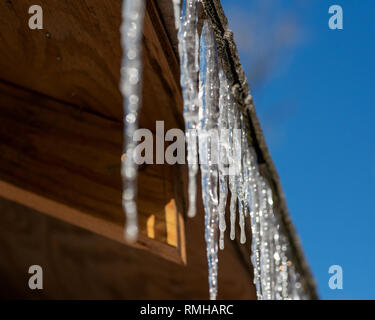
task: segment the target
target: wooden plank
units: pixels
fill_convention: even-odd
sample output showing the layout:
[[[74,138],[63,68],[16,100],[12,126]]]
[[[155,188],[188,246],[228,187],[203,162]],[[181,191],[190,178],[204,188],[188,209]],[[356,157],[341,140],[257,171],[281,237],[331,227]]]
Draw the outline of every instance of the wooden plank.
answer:
[[[24,205],[29,208],[62,220],[74,225],[79,226],[110,239],[117,241],[124,244],[129,245],[124,239],[123,234],[123,226],[112,221],[97,217],[91,213],[87,212],[83,212],[58,202],[40,196],[36,194],[2,181],[0,181],[0,196],[4,198]],[[152,252],[157,255],[164,257],[172,261],[183,262],[181,257],[176,254],[176,224],[166,223],[169,228],[168,237],[170,246],[160,244],[159,241],[155,241],[155,228],[153,224],[151,231],[149,227],[146,228],[146,237],[143,231],[137,242],[130,245],[136,248]],[[170,214],[170,218],[178,215]],[[155,215],[151,216],[155,219]],[[153,235],[150,238],[150,233]]]
[[[137,250],[95,234],[14,203],[0,199],[0,250],[1,254],[0,265],[0,298],[31,299],[196,299],[208,299],[207,262],[205,254],[204,225],[201,203],[200,202],[197,218],[187,220],[187,252],[189,259],[187,265],[176,264],[142,250]],[[248,270],[244,268],[238,256],[233,242],[226,238],[226,251],[220,252],[219,267],[219,299],[255,299],[255,292]],[[30,290],[27,285],[29,277],[28,268],[34,264],[42,265],[44,277],[44,290]]]
[[[0,195],[85,228],[116,240],[122,241],[122,229],[124,222],[124,216],[121,205],[121,189],[120,161],[122,150],[122,124],[118,122],[93,115],[45,97],[0,83],[0,171]],[[182,213],[180,204],[174,204],[181,199],[176,198],[175,193],[180,193],[173,184],[173,166],[165,165],[147,165],[140,168],[139,177],[139,195],[138,199],[141,235],[149,240],[150,232],[149,218],[153,216],[152,234],[153,242],[142,240],[140,246],[173,261],[183,263],[184,257],[182,242],[183,233],[180,216]]]

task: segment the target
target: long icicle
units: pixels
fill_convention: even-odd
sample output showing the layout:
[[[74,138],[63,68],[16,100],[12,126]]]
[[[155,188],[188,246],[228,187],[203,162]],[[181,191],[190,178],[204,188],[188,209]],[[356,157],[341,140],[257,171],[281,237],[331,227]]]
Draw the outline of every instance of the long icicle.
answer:
[[[189,172],[189,185],[188,189],[189,201],[188,217],[193,217],[196,213],[196,177],[198,170],[198,143],[197,138],[198,114],[199,110],[198,103],[198,76],[199,66],[198,62],[199,42],[197,26],[198,18],[198,0],[184,0],[182,10],[180,28],[178,35],[181,72],[181,85],[183,93],[184,108],[183,114],[185,122],[187,147],[187,157]]]
[[[142,71],[142,57],[141,46],[143,23],[145,5],[144,0],[125,0],[123,4],[122,13],[121,40],[123,51],[123,57],[121,69],[121,79],[120,90],[123,96],[124,120],[124,144],[122,160],[122,167],[121,171],[123,180],[123,192],[122,203],[126,216],[125,238],[129,241],[136,241],[138,234],[138,218],[136,201],[137,189],[137,165],[133,156],[136,145],[133,139],[134,132],[138,129],[139,110],[141,105]]]
[[[230,99],[229,92],[229,85],[228,85],[223,71],[220,66],[219,77],[220,81],[219,116],[219,132],[220,136],[219,153],[219,208],[218,206],[219,214],[219,229],[220,233],[219,240],[219,247],[222,251],[224,248],[224,234],[226,230],[226,223],[225,218],[226,208],[228,193],[228,173],[229,161],[228,154],[229,150],[228,137],[229,133],[227,109],[228,105],[228,99]]]
[[[212,300],[216,299],[217,293],[218,257],[218,237],[217,235],[219,226],[218,205],[219,203],[217,191],[218,183],[218,156],[219,144],[218,130],[219,108],[219,71],[217,51],[215,36],[214,32],[210,24],[206,21],[204,24],[201,37],[200,70],[199,93],[200,102],[199,117],[200,124],[198,132],[199,134],[199,150],[201,174],[202,186],[202,195],[205,214],[205,235],[207,251],[210,299]]]

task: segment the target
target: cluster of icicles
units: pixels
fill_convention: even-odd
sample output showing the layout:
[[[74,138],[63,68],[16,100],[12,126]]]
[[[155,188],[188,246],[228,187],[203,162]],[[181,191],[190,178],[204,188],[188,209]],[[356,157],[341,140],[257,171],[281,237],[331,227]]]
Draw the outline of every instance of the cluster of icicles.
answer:
[[[252,240],[251,258],[254,269],[254,281],[257,291],[258,299],[303,299],[307,297],[301,284],[299,275],[289,258],[288,242],[281,229],[274,209],[272,191],[266,179],[260,174],[255,151],[248,141],[246,125],[247,119],[236,102],[219,60],[215,36],[210,22],[205,21],[199,40],[198,25],[198,0],[185,0],[182,6],[181,18],[176,20],[176,27],[180,27],[178,35],[181,70],[181,82],[184,104],[184,116],[186,128],[187,156],[189,172],[189,206],[188,215],[193,218],[196,208],[196,177],[199,168],[201,173],[202,196],[205,213],[205,236],[207,247],[209,290],[210,298],[216,299],[218,291],[218,249],[224,249],[224,233],[227,229],[225,216],[228,198],[230,217],[230,239],[235,240],[236,218],[238,214],[240,230],[240,243],[246,243],[246,217],[250,221]],[[138,118],[141,94],[141,42],[144,8],[144,0],[125,0],[123,8],[122,42],[124,50],[124,55],[121,73],[121,88],[124,98],[124,155],[132,154],[135,147],[133,135],[138,126]],[[136,197],[137,166],[129,155],[122,158],[122,173],[124,182],[123,205],[127,220],[125,235],[128,240],[135,240],[138,235]],[[172,0],[176,14],[180,12],[180,0]],[[228,167],[238,168],[234,174],[228,174]],[[211,132],[218,132],[218,139],[213,139]]]

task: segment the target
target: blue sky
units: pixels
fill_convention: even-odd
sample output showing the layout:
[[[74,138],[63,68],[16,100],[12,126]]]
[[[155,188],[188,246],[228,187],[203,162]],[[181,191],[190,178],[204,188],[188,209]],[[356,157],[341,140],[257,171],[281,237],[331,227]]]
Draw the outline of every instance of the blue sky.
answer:
[[[259,117],[272,155],[282,181],[291,215],[299,234],[305,253],[318,285],[319,294],[322,299],[374,299],[375,277],[373,270],[375,263],[374,237],[375,231],[375,211],[374,206],[375,176],[374,122],[375,64],[375,1],[332,0],[296,1],[266,0],[221,0],[230,22],[230,28],[234,31],[242,62],[248,76]],[[328,8],[335,4],[343,6],[344,30],[329,30],[328,25]],[[343,266],[343,290],[330,290],[328,286],[328,268],[334,264]]]

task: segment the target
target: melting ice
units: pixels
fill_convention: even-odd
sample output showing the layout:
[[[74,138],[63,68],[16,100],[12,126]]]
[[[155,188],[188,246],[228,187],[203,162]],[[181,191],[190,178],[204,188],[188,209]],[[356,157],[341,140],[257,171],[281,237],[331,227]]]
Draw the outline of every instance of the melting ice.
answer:
[[[205,238],[207,246],[207,251],[210,299],[216,299],[217,294],[218,236],[218,210],[219,202],[217,190],[219,174],[217,160],[213,158],[218,149],[218,138],[214,142],[215,136],[213,133],[218,132],[219,106],[219,69],[215,38],[211,25],[206,22],[203,27],[200,46],[200,50],[199,105],[199,125],[198,129],[200,166],[201,172],[202,196],[205,213]]]
[[[232,89],[221,67],[218,55],[215,34],[209,21],[205,21],[200,40],[198,34],[198,0],[184,0],[180,20],[176,19],[176,27],[180,27],[178,32],[182,90],[184,105],[183,115],[185,122],[189,179],[189,202],[188,215],[192,217],[196,211],[196,177],[199,167],[201,172],[202,196],[205,214],[205,237],[207,248],[209,293],[211,299],[216,299],[218,290],[218,248],[224,249],[224,235],[229,221],[229,236],[233,241],[238,235],[241,243],[246,243],[246,233],[251,234],[251,259],[254,270],[254,281],[257,291],[258,299],[305,299],[307,296],[300,281],[300,276],[290,259],[288,241],[281,227],[274,207],[272,189],[260,171],[255,150],[249,143],[247,128],[247,115],[243,113],[232,93]],[[133,135],[138,126],[139,110],[141,103],[141,41],[145,0],[125,0],[123,7],[123,23],[121,27],[121,40],[123,48],[123,58],[121,72],[121,90],[124,100],[124,153],[122,158],[123,194],[123,204],[127,220],[125,235],[128,240],[136,240],[138,232],[137,219],[136,194],[137,167],[132,156],[135,145]],[[180,9],[180,0],[172,0],[177,19]],[[240,234],[236,235],[236,224],[239,225]],[[229,217],[226,216],[227,203],[229,207]],[[209,134],[216,131],[217,135]]]
[[[198,148],[197,131],[199,118],[198,93],[198,77],[199,65],[198,61],[199,47],[199,42],[197,26],[198,20],[198,0],[185,0],[183,4],[180,25],[180,29],[178,34],[179,46],[181,77],[181,84],[183,96],[184,109],[183,114],[185,122],[187,146],[187,158],[189,174],[189,184],[188,188],[189,202],[188,216],[193,217],[196,213],[196,175],[198,171]]]
[[[258,299],[300,299],[306,297],[294,266],[289,258],[288,242],[281,229],[273,204],[272,190],[267,181],[260,173],[255,150],[249,143],[246,124],[247,118],[242,112],[233,95],[229,84],[219,62],[214,31],[209,22],[205,22],[201,33],[199,62],[200,68],[198,73],[198,63],[197,0],[185,0],[183,4],[179,37],[179,47],[181,63],[181,82],[184,100],[184,115],[187,133],[187,141],[189,172],[190,214],[195,212],[195,177],[197,173],[197,158],[199,153],[199,165],[201,173],[202,196],[205,213],[205,236],[207,247],[208,271],[210,298],[215,300],[218,290],[218,247],[224,249],[224,233],[227,228],[225,215],[228,199],[229,207],[230,239],[234,240],[236,236],[236,224],[238,219],[240,232],[239,236],[241,244],[246,242],[246,217],[249,217],[249,222],[252,246],[251,258],[254,269],[254,282],[257,289]],[[219,133],[216,141],[208,132],[215,129]],[[239,166],[239,170],[228,174],[227,166],[231,167]],[[195,129],[198,137],[190,135],[191,129]],[[214,162],[215,154],[220,161]],[[199,89],[197,93],[197,82],[199,82]]]
[[[120,90],[123,96],[124,112],[124,143],[121,172],[123,179],[123,193],[122,202],[126,217],[125,238],[129,241],[136,241],[138,234],[138,221],[137,208],[135,200],[137,192],[137,166],[134,160],[133,155],[136,145],[133,139],[134,133],[138,128],[139,111],[141,104],[141,93],[142,83],[141,79],[142,69],[142,61],[141,44],[145,4],[143,0],[125,0],[123,4],[122,15],[123,22],[121,26],[121,42],[123,50],[123,57],[121,69],[121,77]]]

